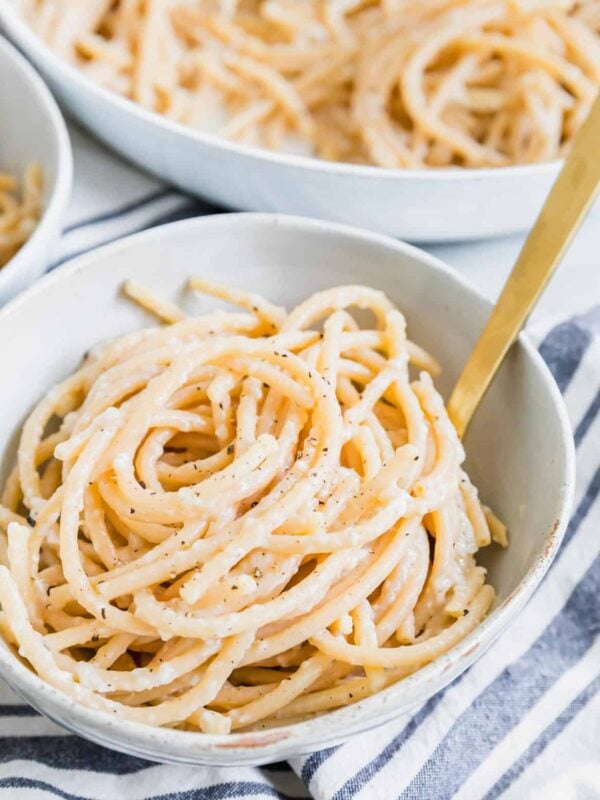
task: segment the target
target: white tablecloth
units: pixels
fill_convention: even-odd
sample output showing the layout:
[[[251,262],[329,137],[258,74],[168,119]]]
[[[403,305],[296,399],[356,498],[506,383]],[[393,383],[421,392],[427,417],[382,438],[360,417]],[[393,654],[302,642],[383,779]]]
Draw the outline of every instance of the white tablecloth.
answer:
[[[597,208],[584,226],[558,274],[534,315],[530,328],[562,389],[575,432],[579,471],[574,513],[565,541],[548,577],[514,625],[469,671],[419,709],[412,717],[398,720],[340,746],[303,759],[259,769],[194,769],[153,764],[113,753],[69,735],[28,708],[6,688],[0,688],[0,797],[18,800],[57,797],[67,800],[178,800],[315,797],[319,800],[423,800],[501,798],[512,800],[599,800],[600,788],[600,508],[598,503],[600,426],[600,307],[600,255],[600,212]],[[214,211],[208,204],[181,195],[124,163],[73,127],[76,181],[64,235],[52,267],[85,250],[158,223]],[[493,241],[427,248],[460,270],[486,295],[495,297],[523,240],[520,236]]]

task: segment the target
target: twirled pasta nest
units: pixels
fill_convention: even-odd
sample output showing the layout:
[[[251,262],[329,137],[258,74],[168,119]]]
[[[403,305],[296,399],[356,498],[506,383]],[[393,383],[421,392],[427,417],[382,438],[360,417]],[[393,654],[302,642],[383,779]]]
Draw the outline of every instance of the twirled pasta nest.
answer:
[[[288,314],[258,296],[193,279],[192,287],[246,308],[186,318],[178,308],[130,282],[126,292],[168,324],[127,334],[92,351],[74,374],[48,392],[23,426],[15,469],[7,480],[0,508],[0,523],[8,530],[6,566],[0,567],[0,597],[3,632],[41,677],[87,706],[150,724],[221,733],[285,723],[356,701],[407,675],[448,650],[479,624],[495,598],[474,553],[493,539],[506,544],[505,528],[481,502],[462,466],[464,452],[430,376],[438,371],[434,359],[406,338],[404,318],[381,292],[352,285],[318,293]],[[361,329],[350,312],[352,306],[372,313],[375,326]],[[409,375],[409,362],[421,372],[415,381]]]

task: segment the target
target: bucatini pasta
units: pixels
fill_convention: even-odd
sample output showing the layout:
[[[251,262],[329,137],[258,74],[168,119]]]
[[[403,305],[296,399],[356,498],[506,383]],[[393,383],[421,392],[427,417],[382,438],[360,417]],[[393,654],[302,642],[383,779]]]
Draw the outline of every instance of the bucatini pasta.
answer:
[[[6,264],[29,238],[37,225],[41,214],[42,186],[42,175],[41,168],[36,164],[31,164],[26,170],[23,178],[22,189],[20,193],[18,182],[13,176],[0,171],[0,268]]]
[[[600,0],[301,0],[89,0],[20,0],[32,25],[60,55],[104,86],[178,122],[248,144],[303,153],[327,159],[372,164],[389,168],[482,167],[551,160],[562,154],[586,116],[600,84]]]
[[[434,359],[406,337],[404,317],[381,292],[357,285],[318,292],[289,313],[259,296],[192,278],[190,288],[242,307],[191,317],[134,282],[127,283],[124,292],[166,323],[107,342],[86,355],[78,370],[48,392],[23,425],[16,464],[1,495],[0,524],[6,531],[4,566],[0,567],[1,626],[5,636],[43,679],[85,705],[143,723],[216,733],[279,725],[360,700],[411,673],[449,650],[482,621],[495,597],[474,555],[493,540],[506,545],[506,529],[483,504],[461,465],[464,452],[431,379],[439,369]],[[359,327],[351,310],[371,313],[371,327]]]

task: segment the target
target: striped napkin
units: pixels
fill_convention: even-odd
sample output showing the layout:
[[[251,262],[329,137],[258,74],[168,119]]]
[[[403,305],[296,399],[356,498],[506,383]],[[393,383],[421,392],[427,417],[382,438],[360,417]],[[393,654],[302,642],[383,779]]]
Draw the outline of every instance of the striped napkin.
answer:
[[[584,314],[563,320],[547,319],[532,332],[563,393],[574,428],[578,457],[578,476],[574,512],[564,543],[546,579],[509,631],[468,671],[412,714],[352,740],[348,744],[264,768],[208,769],[157,765],[107,750],[68,734],[29,708],[6,687],[0,685],[0,797],[15,800],[224,800],[228,798],[315,798],[319,800],[474,800],[499,798],[521,800],[600,800],[600,501],[600,306]],[[51,268],[86,250],[141,229],[177,219],[211,213],[218,209],[169,189],[112,156],[75,129],[76,184],[66,229]]]

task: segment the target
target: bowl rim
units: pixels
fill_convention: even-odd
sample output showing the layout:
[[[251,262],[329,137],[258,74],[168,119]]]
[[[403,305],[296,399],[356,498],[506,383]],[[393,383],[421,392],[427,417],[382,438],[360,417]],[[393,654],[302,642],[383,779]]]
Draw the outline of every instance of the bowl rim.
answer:
[[[533,563],[510,595],[470,634],[445,654],[401,681],[357,703],[299,722],[264,731],[218,735],[165,729],[111,717],[108,713],[83,706],[47,683],[25,665],[8,646],[0,646],[0,673],[14,689],[27,697],[41,698],[39,709],[48,716],[47,705],[68,712],[59,724],[106,746],[145,758],[186,764],[217,763],[227,757],[231,763],[246,764],[266,763],[303,752],[319,750],[343,738],[344,725],[361,713],[363,721],[357,726],[354,722],[350,736],[385,723],[384,715],[393,716],[406,713],[417,703],[436,693],[486,649],[515,617],[540,583],[555,555],[567,526],[573,500],[575,477],[575,449],[570,424],[562,396],[547,365],[526,335],[521,333],[518,344],[543,382],[559,425],[564,457],[564,474],[560,488],[560,510]],[[207,227],[227,228],[243,226],[267,229],[275,226],[311,234],[324,234],[372,244],[411,258],[457,282],[472,302],[491,308],[491,303],[469,284],[463,276],[440,260],[416,247],[387,236],[342,224],[289,215],[244,212],[203,216],[162,225],[128,236],[72,259],[44,277],[0,309],[0,320],[10,315],[47,288],[122,251],[187,230],[202,232]]]
[[[12,43],[0,34],[0,62],[4,59],[11,62],[31,86],[35,93],[37,102],[47,118],[48,126],[43,135],[52,139],[52,146],[56,153],[56,170],[51,187],[47,191],[47,200],[40,219],[32,234],[17,252],[0,270],[0,292],[7,289],[20,272],[28,268],[30,257],[36,248],[43,246],[44,241],[48,241],[60,226],[70,198],[73,176],[73,158],[70,140],[66,125],[58,106],[50,91],[38,73]],[[47,170],[43,175],[47,178]]]
[[[233,141],[185,125],[145,108],[139,104],[100,85],[56,54],[38,35],[23,17],[13,0],[1,0],[0,5],[0,21],[7,31],[26,52],[36,54],[54,75],[59,74],[62,80],[90,93],[100,100],[158,129],[225,152],[265,163],[347,178],[361,178],[365,180],[397,180],[442,182],[446,180],[453,182],[513,179],[552,174],[559,169],[563,159],[535,163],[511,165],[500,167],[468,168],[453,167],[434,169],[387,168],[373,165],[331,161],[308,156],[284,153]]]

